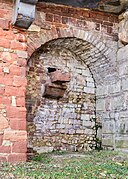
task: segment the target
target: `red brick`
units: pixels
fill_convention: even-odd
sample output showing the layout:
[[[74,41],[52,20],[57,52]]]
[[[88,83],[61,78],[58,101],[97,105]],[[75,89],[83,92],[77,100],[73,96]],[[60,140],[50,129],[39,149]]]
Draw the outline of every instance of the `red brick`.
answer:
[[[26,153],[27,151],[27,144],[26,140],[22,140],[20,141],[14,142],[12,146],[12,152],[15,153]]]
[[[54,15],[54,22],[59,23],[63,22],[62,21],[62,20],[61,16],[57,15]]]
[[[27,42],[27,39],[25,35],[23,34],[17,34],[16,39],[17,41],[22,42]]]
[[[0,28],[4,29],[5,30],[9,30],[9,25],[10,21],[9,20],[1,19],[0,20]]]
[[[27,63],[27,60],[22,58],[19,58],[17,62],[19,66],[26,67]]]
[[[16,65],[11,65],[10,68],[10,75],[14,75],[19,76],[21,75],[21,67],[20,67]]]
[[[27,50],[27,46],[26,43],[21,43],[16,41],[12,41],[11,44],[11,49],[16,50]]]
[[[24,120],[18,120],[14,119],[16,120],[13,119],[11,120],[10,121],[10,125],[11,129],[16,130],[26,130],[26,121]]]
[[[26,77],[24,77],[14,76],[13,79],[13,86],[18,86],[16,87],[22,86],[26,86],[27,84],[27,82]]]
[[[69,20],[69,18],[68,17],[64,17],[63,15],[62,19],[62,23],[65,24],[67,24]]]
[[[0,156],[0,162],[7,162],[7,157],[5,156]]]
[[[21,97],[25,96],[25,89],[22,87],[18,87],[20,88],[8,86],[6,87],[5,88],[5,95],[8,96],[20,96],[18,97],[22,96]]]
[[[89,11],[83,11],[82,14],[82,16],[87,17],[91,16],[90,15]]]
[[[24,107],[19,107],[7,106],[6,111],[7,109],[7,117],[12,118],[25,118],[26,116],[26,108]]]
[[[6,97],[6,96],[2,98],[2,104],[10,105],[11,103],[11,97]]]
[[[70,74],[68,73],[63,73],[59,70],[56,71],[51,73],[50,72],[50,77],[52,82],[58,82],[56,81],[63,82],[69,82],[70,80]]]
[[[1,76],[0,79],[0,84],[7,85],[12,85],[13,79],[9,77],[7,77]]]
[[[0,85],[0,95],[3,95],[5,91],[5,87],[1,87]]]
[[[10,153],[11,151],[11,147],[9,146],[0,146],[0,153]]]
[[[7,13],[8,15],[8,10],[6,9],[0,9],[0,18],[4,18],[6,15]]]
[[[10,48],[10,41],[6,39],[0,38],[0,47],[9,48]]]
[[[53,22],[54,18],[54,15],[50,13],[47,13],[46,16],[46,21],[48,21]]]
[[[21,77],[26,77],[26,68],[25,67],[21,67]]]
[[[9,131],[4,131],[4,138],[2,139],[7,140],[14,141],[27,140],[27,132],[25,131],[20,130],[22,131],[17,130],[19,131],[9,130],[11,131],[7,130]]]
[[[7,63],[10,62],[8,63],[12,62],[11,53],[7,52],[2,52],[1,57],[2,61],[6,63]]]
[[[17,97],[16,103],[18,107],[25,107],[25,97]]]
[[[16,163],[17,162],[25,162],[27,158],[26,152],[25,154],[10,154],[8,157],[8,162]]]

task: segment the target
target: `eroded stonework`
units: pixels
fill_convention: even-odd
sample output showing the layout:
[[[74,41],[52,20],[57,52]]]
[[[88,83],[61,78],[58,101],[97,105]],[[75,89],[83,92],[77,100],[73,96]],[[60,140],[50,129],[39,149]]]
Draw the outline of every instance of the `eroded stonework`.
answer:
[[[32,57],[29,62],[28,81],[27,98],[28,120],[29,142],[29,147],[35,151],[40,153],[45,152],[56,150],[85,151],[94,149],[96,144],[96,140],[95,136],[96,134],[95,121],[95,84],[92,76],[87,66],[83,63],[79,57],[75,56],[75,54],[65,48],[57,47],[56,48],[54,44],[54,48],[52,47],[44,49],[36,56],[37,54]],[[64,73],[70,73],[71,77],[70,82],[66,82],[67,89],[66,89],[63,97],[58,99],[54,99],[54,96],[47,97],[43,96],[47,83],[51,85],[49,69],[56,69],[61,71]],[[35,104],[32,103],[36,100]]]

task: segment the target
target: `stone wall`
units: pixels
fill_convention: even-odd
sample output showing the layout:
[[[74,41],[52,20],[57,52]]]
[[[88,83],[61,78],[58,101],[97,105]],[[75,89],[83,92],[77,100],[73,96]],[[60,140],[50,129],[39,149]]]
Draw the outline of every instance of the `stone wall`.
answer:
[[[93,78],[89,70],[86,65],[82,62],[80,58],[66,48],[59,47],[60,41],[50,47],[50,42],[48,46],[45,46],[37,52],[33,55],[29,61],[28,78],[27,97],[26,101],[28,114],[27,116],[28,126],[29,148],[39,153],[57,150],[83,151],[95,149],[96,144],[95,111],[95,86]],[[52,83],[50,77],[53,72],[50,72],[50,70],[58,70],[55,72],[58,78],[60,72],[62,72],[61,76],[62,84],[60,80],[55,83],[52,77]],[[69,82],[64,83],[66,73],[70,74],[71,78]],[[79,42],[71,39],[67,39],[67,42],[75,44]],[[44,92],[48,88],[52,89],[46,96]],[[64,88],[64,94],[61,96],[61,91],[59,91],[60,87],[62,91]],[[55,97],[56,93],[60,95],[60,97],[56,96]]]
[[[26,37],[25,32],[22,32],[13,28],[11,24],[12,12],[13,8],[11,3],[7,1],[0,1],[0,161],[8,162],[21,161],[26,161],[26,148],[27,150],[26,143],[27,138],[26,125],[26,118],[25,97],[25,93],[27,81],[26,80],[26,64],[27,52]]]
[[[48,42],[48,44],[60,46],[67,49],[72,52],[85,63],[88,67],[94,79],[96,88],[96,122],[101,126],[101,122],[104,127],[107,124],[106,121],[108,121],[108,126],[107,133],[104,128],[101,130],[100,128],[96,131],[97,135],[97,139],[94,140],[100,141],[102,137],[102,143],[105,148],[115,148],[114,142],[115,140],[113,133],[109,130],[111,127],[111,118],[107,119],[106,115],[112,112],[112,110],[110,107],[110,93],[111,95],[111,100],[114,105],[117,105],[117,102],[113,103],[114,95],[116,94],[116,90],[114,88],[112,93],[108,90],[109,86],[115,87],[117,82],[118,76],[117,62],[118,40],[118,16],[107,14],[108,13],[94,12],[89,10],[77,9],[69,7],[61,6],[57,6],[43,3],[37,6],[38,12],[37,10],[36,16],[37,16],[33,25],[29,28],[28,43],[28,51],[30,56],[38,47],[40,52],[40,46]],[[68,37],[72,37],[72,41],[69,41]],[[77,43],[74,43],[76,38]],[[82,39],[81,43],[78,42]]]
[[[43,69],[45,69],[49,63],[48,59],[51,58],[46,52],[44,47],[50,46],[49,53],[53,52],[52,47],[56,46],[56,49],[66,49],[66,53],[73,53],[70,57],[74,59],[75,64],[79,65],[79,63],[84,64],[85,69],[89,69],[90,73],[93,78],[96,89],[96,94],[91,94],[90,98],[96,96],[96,110],[92,109],[92,116],[96,111],[96,122],[102,123],[102,131],[98,130],[96,131],[98,138],[102,139],[102,146],[105,148],[112,148],[127,151],[128,149],[127,120],[127,95],[128,91],[127,84],[127,57],[127,43],[121,43],[118,39],[118,16],[105,13],[97,12],[91,10],[61,6],[57,6],[53,4],[39,3],[37,7],[36,18],[33,25],[27,31],[15,29],[12,25],[12,17],[13,5],[11,1],[7,0],[1,0],[0,4],[0,84],[0,161],[26,161],[26,138],[27,140],[26,123],[25,94],[27,81],[26,78],[26,59],[30,58],[29,62],[33,61],[34,55],[38,56],[38,62],[40,62],[41,54],[47,54],[46,66],[44,64]],[[36,125],[36,112],[45,109],[43,105],[37,104],[38,98],[32,102],[33,93],[29,96],[27,96],[27,101],[30,107],[30,110],[27,105],[27,118],[29,114],[34,114],[31,123],[34,119],[35,128],[34,129],[29,126],[29,131],[28,132],[30,141],[34,144],[28,143],[34,145],[35,141],[34,142],[30,139],[36,139],[36,135],[41,133],[37,131],[38,127],[44,130],[42,124]],[[35,95],[39,94],[40,89],[40,81],[34,75],[34,82],[36,78],[39,88],[39,89],[35,89]],[[59,145],[60,148],[64,146],[69,147],[67,137],[63,145]],[[61,66],[64,57],[57,56],[61,59],[57,65]],[[61,124],[69,125],[69,121],[66,121]],[[69,84],[74,80],[73,79],[65,85],[71,87]],[[82,131],[84,128],[81,123],[79,127]],[[72,140],[74,140],[73,136],[66,134]],[[55,56],[52,57],[53,63],[55,60]],[[59,141],[65,138],[60,136]],[[85,91],[81,93],[86,97]],[[81,73],[81,79],[85,75]],[[80,150],[84,142],[81,142]],[[38,150],[38,144],[34,147]],[[87,90],[86,92],[88,97],[89,90]],[[46,71],[44,70],[42,74],[46,74]],[[34,112],[31,112],[31,108],[33,108]],[[33,73],[32,68],[29,72]],[[95,142],[94,137],[91,141]],[[46,120],[47,124],[50,122]],[[30,98],[30,104],[28,101]],[[75,125],[73,122],[73,128]],[[81,135],[81,141],[83,140]],[[32,65],[29,64],[28,67]],[[56,100],[53,99],[52,102]]]

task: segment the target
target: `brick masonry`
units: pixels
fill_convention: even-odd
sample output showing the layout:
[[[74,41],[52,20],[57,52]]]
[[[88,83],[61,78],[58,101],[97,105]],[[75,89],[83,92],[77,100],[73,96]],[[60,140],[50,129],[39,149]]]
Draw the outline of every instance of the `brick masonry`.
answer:
[[[27,54],[26,33],[11,27],[13,26],[11,25],[12,11],[12,3],[7,2],[5,3],[0,1],[0,161],[13,162],[26,161],[27,140],[26,123],[26,116],[25,99],[26,83],[27,85],[26,74],[26,59],[24,54]],[[21,58],[21,54],[23,54]]]
[[[83,10],[59,5],[57,6],[43,3],[37,6],[36,18],[32,26],[26,31],[15,29],[11,23],[13,6],[11,2],[1,0],[0,5],[0,92],[0,161],[26,161],[26,148],[27,132],[28,132],[28,142],[29,146],[38,152],[45,151],[49,151],[55,149],[64,149],[80,150],[83,148],[89,150],[95,146],[96,136],[96,132],[98,138],[102,140],[102,147],[126,151],[128,150],[127,117],[128,116],[127,103],[128,90],[127,83],[127,71],[128,45],[121,43],[118,39],[118,16],[99,12],[94,12],[90,10]],[[46,68],[53,66],[53,63],[63,71],[67,70],[67,72],[71,71],[71,81],[66,83],[66,89],[64,96],[69,89],[76,93],[94,98],[96,95],[96,102],[91,103],[97,109],[91,108],[91,115],[96,114],[96,121],[102,124],[102,134],[100,130],[89,129],[91,132],[87,140],[87,131],[86,124],[93,125],[93,121],[89,124],[91,118],[84,115],[86,107],[90,107],[90,101],[86,102],[85,108],[83,108],[78,119],[72,116],[70,122],[68,117],[66,118],[62,105],[68,106],[69,113],[76,114],[71,111],[76,109],[76,101],[71,103],[73,107],[70,106],[70,93],[65,97],[58,102],[54,99],[45,98],[45,102],[40,105],[39,96],[43,102],[44,98],[41,94],[43,93],[43,86],[48,79]],[[50,109],[54,113],[58,112],[58,116],[63,113],[61,121],[59,117],[54,122],[55,116],[50,117]],[[87,84],[82,83],[80,88],[77,80],[75,83],[75,76],[80,77],[80,81],[84,79]],[[53,130],[57,131],[57,126],[59,130],[58,139],[56,136],[50,135]],[[27,112],[28,130],[26,133],[26,107],[27,107]],[[84,77],[86,69],[89,71],[89,79]],[[38,115],[45,121],[42,122],[38,121],[37,113],[42,113]],[[80,123],[79,128],[79,133],[75,127],[77,122]],[[69,129],[68,131],[60,133],[60,129]],[[65,65],[65,58],[69,61],[69,66]],[[43,68],[42,76],[37,76]],[[80,64],[79,71],[74,71]],[[56,57],[61,60],[56,63]],[[26,59],[28,59],[28,65],[26,68]],[[26,89],[27,81],[28,79],[27,94]],[[26,94],[26,106],[25,105],[25,92]],[[56,110],[60,104],[60,110]],[[42,133],[45,137],[42,141]],[[76,64],[74,69],[71,66]],[[83,122],[87,119],[87,124]],[[56,109],[53,107],[55,102]],[[43,122],[46,124],[44,129]],[[44,54],[46,57],[42,60]],[[76,86],[77,92],[74,90]],[[75,100],[72,97],[71,101]],[[47,117],[44,120],[44,115]],[[96,87],[96,94],[94,91]],[[55,54],[50,56],[51,53]],[[83,72],[81,69],[84,67]],[[39,144],[42,142],[41,147]],[[50,118],[51,122],[49,123]]]

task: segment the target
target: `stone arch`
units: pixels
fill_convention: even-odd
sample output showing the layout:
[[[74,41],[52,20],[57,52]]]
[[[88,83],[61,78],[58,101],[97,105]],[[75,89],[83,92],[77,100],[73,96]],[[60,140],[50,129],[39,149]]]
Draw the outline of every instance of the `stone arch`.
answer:
[[[90,70],[91,73],[95,81],[95,84],[97,88],[96,90],[97,97],[96,95],[97,100],[96,109],[97,118],[99,121],[99,123],[105,119],[104,117],[107,112],[109,109],[109,103],[108,92],[107,90],[108,86],[111,82],[111,78],[112,78],[116,81],[117,74],[116,69],[116,57],[112,54],[113,49],[109,48],[107,45],[106,41],[102,40],[102,36],[98,36],[93,33],[73,28],[68,29],[58,28],[54,28],[54,32],[52,28],[52,30],[47,32],[45,29],[40,35],[40,38],[36,38],[32,39],[30,36],[28,41],[29,45],[29,50],[28,48],[29,55],[33,58],[36,53],[40,53],[42,50],[46,50],[44,48],[45,45],[45,48],[52,48],[52,46],[59,48],[62,47],[69,50],[71,52],[80,58]],[[69,45],[66,44],[70,41]],[[75,43],[72,42],[74,41]]]
[[[67,28],[55,27],[53,29],[53,26],[51,30],[45,30],[41,31],[39,36],[35,37],[34,36],[32,33],[28,35],[28,52],[29,58],[34,52],[34,51],[41,47],[44,44],[52,40],[54,40],[60,38],[65,38],[72,37],[76,38],[81,39],[90,43],[93,45],[103,53],[104,53],[105,56],[108,57],[112,50],[109,45],[107,45],[106,41],[103,40],[103,38],[102,34],[96,33],[89,31],[82,30],[74,27]],[[32,34],[32,38],[31,36]]]

